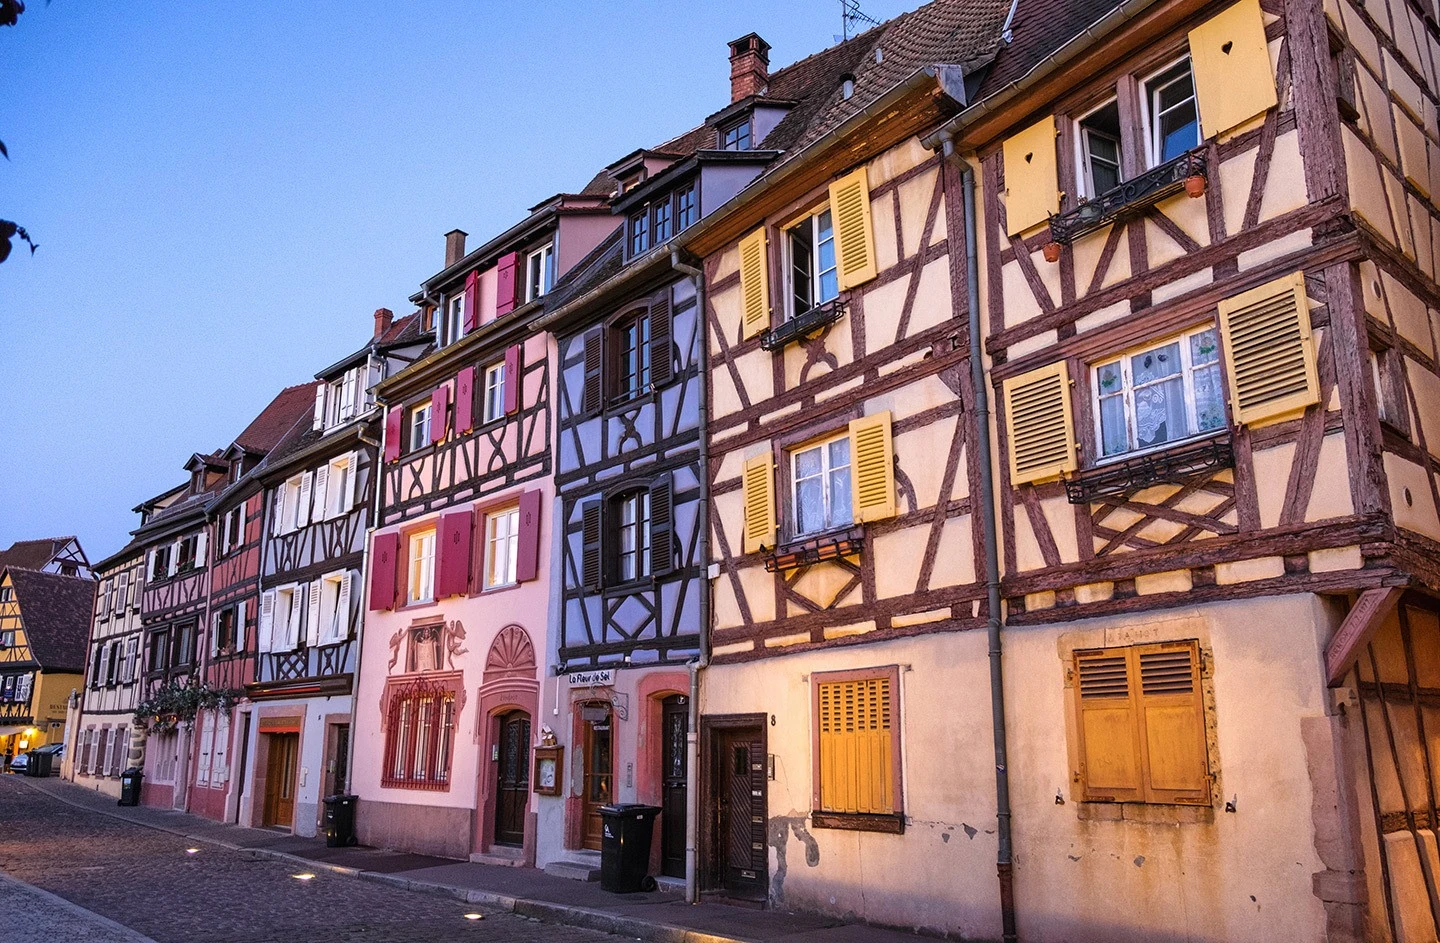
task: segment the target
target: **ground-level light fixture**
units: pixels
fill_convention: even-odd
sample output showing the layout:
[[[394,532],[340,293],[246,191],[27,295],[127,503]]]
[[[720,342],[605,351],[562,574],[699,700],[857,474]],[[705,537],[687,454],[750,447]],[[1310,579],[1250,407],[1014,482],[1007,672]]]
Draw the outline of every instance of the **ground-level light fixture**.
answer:
[[[192,847],[185,849],[186,855],[194,855],[198,853],[200,849],[195,847]]]
[[[306,872],[304,873],[293,874],[292,877],[301,881],[309,881],[315,879],[315,874]]]
[[[471,912],[463,915],[464,919],[472,921],[476,921],[484,919],[484,915],[483,914]]]

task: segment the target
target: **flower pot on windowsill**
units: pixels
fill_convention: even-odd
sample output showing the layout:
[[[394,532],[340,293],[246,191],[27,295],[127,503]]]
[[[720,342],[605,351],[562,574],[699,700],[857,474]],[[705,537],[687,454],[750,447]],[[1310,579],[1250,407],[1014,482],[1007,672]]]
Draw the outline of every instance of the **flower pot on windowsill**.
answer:
[[[1200,198],[1206,193],[1207,185],[1207,177],[1202,174],[1193,174],[1185,179],[1185,191],[1190,198]]]
[[[1052,264],[1058,262],[1060,258],[1062,250],[1062,245],[1053,240],[1044,244],[1042,250],[1045,261]]]

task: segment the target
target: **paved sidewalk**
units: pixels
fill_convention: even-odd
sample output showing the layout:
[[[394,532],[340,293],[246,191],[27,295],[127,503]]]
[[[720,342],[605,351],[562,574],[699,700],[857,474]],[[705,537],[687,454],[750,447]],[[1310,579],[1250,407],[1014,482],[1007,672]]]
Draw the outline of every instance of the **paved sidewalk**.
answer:
[[[489,865],[361,847],[329,849],[322,838],[309,839],[272,831],[217,823],[195,815],[144,807],[118,807],[113,797],[56,779],[26,778],[22,781],[65,802],[127,821],[206,842],[429,893],[435,893],[537,919],[623,935],[654,943],[911,943],[916,935],[817,916],[709,903],[689,905],[677,894],[664,892],[617,895],[602,890],[599,885],[555,877],[536,870]]]

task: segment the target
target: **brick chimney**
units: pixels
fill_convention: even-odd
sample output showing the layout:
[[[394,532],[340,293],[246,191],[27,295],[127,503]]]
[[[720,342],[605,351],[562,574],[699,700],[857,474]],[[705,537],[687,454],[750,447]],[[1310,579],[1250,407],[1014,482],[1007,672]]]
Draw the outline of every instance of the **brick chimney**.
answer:
[[[448,268],[465,256],[465,249],[467,233],[455,228],[446,234],[445,268]]]
[[[393,312],[389,309],[384,307],[375,310],[374,315],[374,338],[378,338],[382,336],[390,330],[393,324]]]
[[[757,34],[753,32],[729,43],[731,69],[732,103],[747,97],[763,93],[768,83],[768,53],[771,47]]]

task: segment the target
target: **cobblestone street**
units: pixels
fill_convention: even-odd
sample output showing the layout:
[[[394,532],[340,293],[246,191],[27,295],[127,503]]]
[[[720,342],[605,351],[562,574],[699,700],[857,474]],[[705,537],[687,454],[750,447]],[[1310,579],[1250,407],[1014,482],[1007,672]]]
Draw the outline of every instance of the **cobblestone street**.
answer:
[[[71,806],[31,788],[14,776],[0,776],[0,871],[162,943],[341,943],[390,943],[394,941],[503,941],[507,943],[583,943],[623,939],[612,935],[544,923],[512,914],[488,912],[461,902],[317,870],[308,881],[293,876],[303,871],[294,865],[212,845],[191,845],[183,838]],[[77,940],[119,940],[41,896],[27,895],[24,906],[9,907],[0,936],[6,939],[54,939],[57,935]],[[466,919],[466,913],[484,913],[481,920]],[[24,928],[30,908],[33,933]]]

